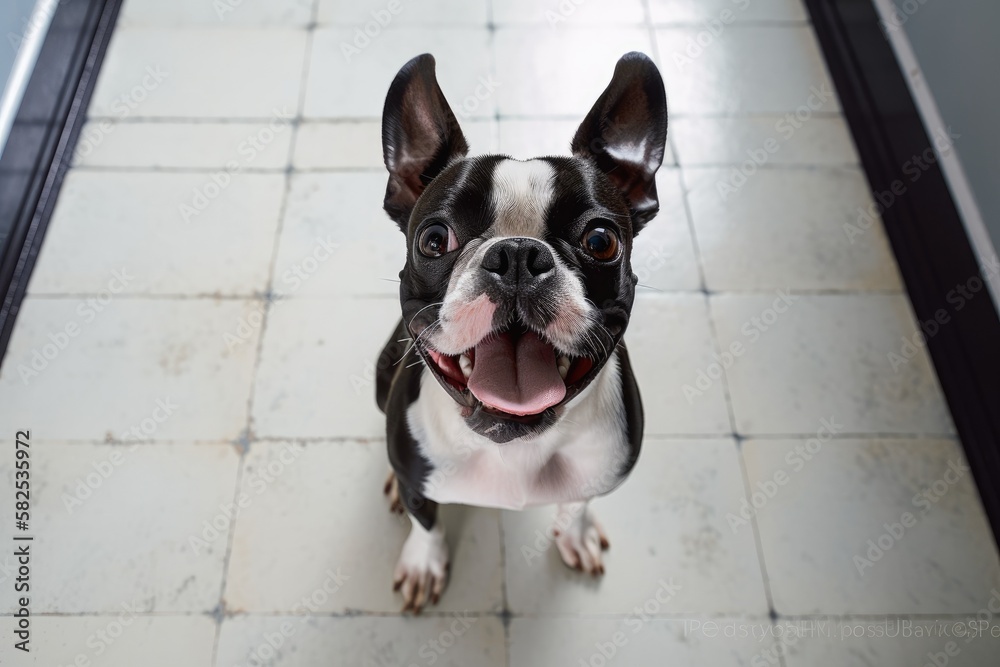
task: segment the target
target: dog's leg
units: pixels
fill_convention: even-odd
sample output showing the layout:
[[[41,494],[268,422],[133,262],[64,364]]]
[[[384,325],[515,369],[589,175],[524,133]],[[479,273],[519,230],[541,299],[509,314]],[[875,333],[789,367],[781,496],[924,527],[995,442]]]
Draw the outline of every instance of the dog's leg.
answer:
[[[602,527],[597,521],[588,507],[588,501],[563,503],[558,505],[553,531],[556,545],[564,562],[570,567],[596,576],[605,572],[601,553],[609,547],[609,542]]]
[[[403,611],[412,611],[418,615],[424,605],[437,603],[446,585],[450,566],[448,548],[445,539],[444,528],[437,516],[437,503],[415,493],[397,479],[401,499],[410,515],[412,527],[401,553],[394,572],[394,590],[401,590],[404,600]]]

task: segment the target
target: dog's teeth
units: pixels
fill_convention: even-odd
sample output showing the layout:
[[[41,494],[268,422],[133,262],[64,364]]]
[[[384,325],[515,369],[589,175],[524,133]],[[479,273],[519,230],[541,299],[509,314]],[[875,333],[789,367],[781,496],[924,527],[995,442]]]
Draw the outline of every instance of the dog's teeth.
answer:
[[[472,362],[468,355],[462,354],[459,358],[459,364],[463,374],[466,379],[470,377],[473,367]]]
[[[562,379],[566,379],[570,365],[570,361],[568,357],[564,356],[560,356],[557,361],[557,365],[558,371]]]

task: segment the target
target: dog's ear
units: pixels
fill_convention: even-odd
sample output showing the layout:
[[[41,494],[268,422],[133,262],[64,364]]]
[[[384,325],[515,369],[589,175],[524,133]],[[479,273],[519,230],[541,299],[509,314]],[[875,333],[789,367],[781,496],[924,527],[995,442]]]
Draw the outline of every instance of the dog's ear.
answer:
[[[412,209],[427,184],[454,160],[463,157],[468,151],[468,144],[436,80],[434,57],[424,53],[407,62],[396,76],[389,89],[384,106],[382,124],[383,157],[389,176],[384,201],[384,209],[405,234]]]
[[[617,63],[612,80],[579,127],[571,145],[573,154],[593,161],[619,189],[628,201],[634,235],[657,213],[659,207],[654,175],[663,161],[667,129],[667,107],[663,81],[654,63],[643,53],[632,52],[623,56]]]

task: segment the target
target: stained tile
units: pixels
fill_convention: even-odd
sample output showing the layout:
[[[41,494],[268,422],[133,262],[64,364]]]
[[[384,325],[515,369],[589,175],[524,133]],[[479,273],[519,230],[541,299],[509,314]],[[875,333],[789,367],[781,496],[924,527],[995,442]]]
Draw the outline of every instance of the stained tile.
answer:
[[[604,527],[612,546],[605,554],[606,573],[598,580],[564,566],[549,534],[553,512],[552,508],[503,513],[508,597],[511,609],[517,614],[629,614],[648,603],[660,614],[696,613],[767,614],[767,605],[752,532],[734,533],[727,524],[726,513],[738,505],[744,493],[737,449],[733,440],[679,439],[662,440],[646,437],[636,469],[620,488],[591,504],[595,515]]]
[[[810,27],[748,26],[733,24],[715,32],[700,26],[658,29],[655,33],[659,49],[661,72],[665,80],[670,110],[677,114],[786,113],[802,109],[804,114],[839,111],[838,103],[815,37]]]
[[[258,331],[251,323],[260,309],[255,302],[236,300],[131,299],[109,296],[51,299],[28,298],[22,305],[0,374],[0,423],[37,429],[40,440],[102,440],[106,438],[154,440],[233,440],[245,429]]]
[[[435,56],[437,79],[459,121],[493,116],[495,107],[494,97],[498,85],[491,76],[488,32],[485,27],[421,28],[391,26],[372,37],[359,36],[349,28],[320,28],[314,32],[304,115],[308,118],[381,118],[387,90],[399,69],[413,57],[429,51]]]
[[[373,666],[433,664],[442,667],[502,667],[506,664],[503,626],[498,618],[459,614],[415,618],[385,617],[332,618],[326,617],[265,616],[239,616],[224,621],[220,638],[217,665],[250,665],[258,656],[265,660],[279,659],[284,667],[308,667],[329,662],[335,655],[339,664]]]
[[[236,30],[221,28],[192,27],[180,29],[156,28],[125,28],[116,30],[100,73],[89,111],[90,116],[119,118],[268,118],[294,116],[298,108],[299,91],[306,49],[306,32],[301,30],[247,28]]]
[[[726,352],[705,372],[711,376],[698,382],[715,386],[721,369],[727,378],[738,431],[743,434],[815,434],[822,419],[835,420],[840,433],[949,434],[953,429],[941,391],[925,350],[911,343],[918,329],[904,296],[891,295],[801,295],[779,291],[765,295],[718,294],[710,298],[720,349]],[[699,383],[691,383],[695,390],[701,391]]]
[[[115,295],[252,295],[265,292],[286,183],[284,174],[219,173],[141,173],[72,171],[64,183],[29,289],[32,294],[98,294],[109,291]]]
[[[901,290],[901,280],[880,220],[876,217],[863,232],[861,225],[871,219],[869,211],[873,203],[864,175],[857,169],[762,169],[746,174],[743,170],[687,169],[683,171],[699,251],[708,288],[713,291],[798,289],[803,290]]]
[[[754,504],[738,518],[755,512],[775,607],[780,614],[800,615],[885,614],[974,614],[989,602],[990,590],[1000,586],[1000,559],[961,448],[950,440],[822,440],[822,433],[810,440],[749,440],[742,446]]]
[[[237,524],[226,591],[227,609],[244,612],[320,613],[352,611],[399,612],[403,598],[392,590],[393,570],[411,525],[410,519],[391,514],[381,489],[389,466],[384,441],[325,443],[253,443],[246,464],[241,491],[246,500]],[[502,603],[498,512],[449,505],[440,510],[451,552],[451,579],[440,603],[431,609],[441,612],[487,612],[500,610]],[[279,567],[283,576],[272,576]]]
[[[229,444],[70,444],[46,442],[31,444],[32,494],[30,516],[31,553],[31,609],[33,613],[119,613],[131,616],[145,612],[210,612],[219,602],[230,519],[223,508],[233,500],[239,459]],[[14,497],[14,459],[0,465],[8,496]],[[206,531],[217,531],[221,536],[210,543],[200,541]],[[14,526],[14,512],[11,504],[4,526]],[[32,429],[32,437],[45,434],[43,424]],[[13,596],[3,603],[7,613],[13,611]]]

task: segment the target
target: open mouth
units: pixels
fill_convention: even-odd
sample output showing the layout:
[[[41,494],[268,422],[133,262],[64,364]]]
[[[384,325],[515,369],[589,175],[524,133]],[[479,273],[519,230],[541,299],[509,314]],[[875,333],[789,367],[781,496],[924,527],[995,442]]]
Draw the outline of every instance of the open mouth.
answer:
[[[526,417],[540,414],[575,395],[594,366],[594,360],[588,357],[572,357],[561,352],[539,334],[518,321],[510,326],[490,334],[471,348],[458,355],[446,355],[429,348],[424,349],[428,364],[440,379],[457,391],[466,399],[472,398],[482,404],[483,408],[499,416]]]

